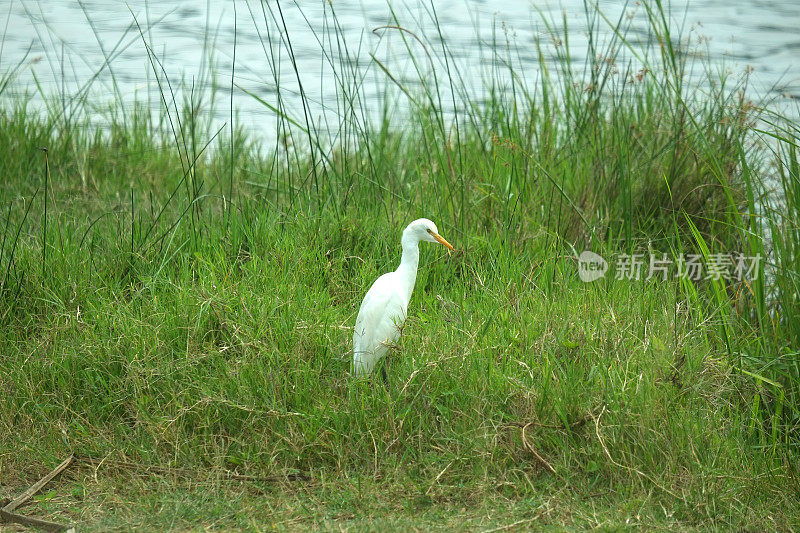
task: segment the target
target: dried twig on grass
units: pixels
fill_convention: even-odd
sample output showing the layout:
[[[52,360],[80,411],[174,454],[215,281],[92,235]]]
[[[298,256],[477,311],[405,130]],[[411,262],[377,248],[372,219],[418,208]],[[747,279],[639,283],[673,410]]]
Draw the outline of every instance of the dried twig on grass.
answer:
[[[28,500],[39,491],[56,476],[68,467],[74,461],[74,455],[70,455],[70,456],[50,472],[26,490],[19,496],[3,507],[3,510],[10,512],[13,511]]]
[[[74,531],[73,527],[39,519],[37,518],[24,516],[13,512],[20,506],[32,497],[54,478],[72,464],[75,458],[71,455],[46,475],[27,489],[14,500],[4,500],[0,506],[0,523],[16,523],[28,526],[41,528],[47,531]]]
[[[526,429],[533,423],[529,423],[522,427],[521,435],[523,444],[527,450],[531,452],[540,464],[544,466],[547,470],[553,474],[557,474],[556,473],[555,469],[540,455],[527,440],[526,435]]]
[[[42,519],[22,515],[8,511],[0,507],[0,524],[5,523],[14,523],[26,526],[39,528],[46,531],[70,533],[75,533],[75,527],[44,520]],[[5,499],[0,501],[0,505],[7,504],[11,500]]]

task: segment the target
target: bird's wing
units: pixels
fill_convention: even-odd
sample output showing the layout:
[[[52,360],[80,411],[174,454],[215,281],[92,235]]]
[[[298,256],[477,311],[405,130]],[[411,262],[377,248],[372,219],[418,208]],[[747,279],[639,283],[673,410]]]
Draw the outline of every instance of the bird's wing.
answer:
[[[358,365],[363,365],[363,371],[370,373],[375,362],[384,356],[388,349],[387,344],[395,342],[400,337],[400,328],[405,320],[406,312],[406,303],[393,277],[393,273],[388,273],[378,278],[365,296],[358,314],[355,327],[353,340],[354,352],[354,362]]]

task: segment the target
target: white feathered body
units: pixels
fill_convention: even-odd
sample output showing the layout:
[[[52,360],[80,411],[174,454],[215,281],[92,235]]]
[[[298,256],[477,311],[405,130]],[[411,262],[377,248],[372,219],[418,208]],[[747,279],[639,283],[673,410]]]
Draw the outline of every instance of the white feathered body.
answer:
[[[378,361],[386,355],[390,346],[398,340],[403,326],[416,279],[419,260],[419,241],[438,242],[452,249],[451,245],[440,236],[434,223],[427,219],[418,219],[407,226],[403,233],[401,242],[403,251],[400,265],[395,271],[380,276],[373,284],[363,299],[356,321],[353,340],[353,362],[355,376],[368,375],[372,373]]]
[[[400,336],[402,326],[405,321],[409,301],[404,296],[398,289],[397,272],[392,272],[383,275],[378,278],[366,294],[356,320],[353,341],[354,363],[356,375],[371,374],[377,362],[385,356],[389,349],[390,345],[396,343]]]

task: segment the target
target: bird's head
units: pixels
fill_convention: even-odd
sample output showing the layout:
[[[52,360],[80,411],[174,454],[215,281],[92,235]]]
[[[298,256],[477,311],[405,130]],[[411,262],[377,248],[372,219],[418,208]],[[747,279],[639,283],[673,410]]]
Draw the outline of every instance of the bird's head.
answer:
[[[437,242],[452,250],[455,248],[440,235],[436,226],[431,220],[424,218],[420,218],[408,225],[404,232],[404,236],[407,234],[419,241]]]

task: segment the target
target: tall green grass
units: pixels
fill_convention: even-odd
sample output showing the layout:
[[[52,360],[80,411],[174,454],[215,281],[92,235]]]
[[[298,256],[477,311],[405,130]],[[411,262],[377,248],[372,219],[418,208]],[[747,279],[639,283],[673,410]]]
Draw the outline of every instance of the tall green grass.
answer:
[[[473,516],[451,503],[471,493],[525,521],[546,507],[557,510],[548,520],[583,525],[600,521],[634,517],[641,524],[788,527],[799,519],[788,504],[796,487],[798,396],[797,212],[800,195],[796,124],[758,109],[743,94],[744,86],[722,78],[702,92],[686,86],[687,58],[660,2],[644,3],[654,43],[644,50],[628,42],[624,18],[611,22],[587,3],[591,40],[585,66],[571,59],[567,26],[547,19],[551,40],[538,43],[539,73],[524,72],[513,42],[500,31],[483,52],[493,59],[482,101],[470,89],[441,30],[428,36],[405,31],[401,13],[379,34],[402,41],[417,77],[406,84],[376,55],[365,65],[345,38],[333,4],[325,6],[328,31],[318,41],[337,86],[337,125],[317,123],[307,94],[301,89],[302,109],[289,109],[285,83],[278,56],[294,54],[279,4],[263,3],[246,13],[264,44],[266,81],[276,86],[275,98],[258,100],[276,115],[274,145],[245,132],[232,123],[214,130],[204,94],[168,79],[139,21],[135,22],[164,106],[156,117],[143,105],[110,108],[100,129],[84,97],[69,116],[56,103],[37,113],[23,101],[6,101],[0,112],[2,243],[0,422],[0,472],[21,484],[24,465],[71,451],[155,463],[251,473],[309,473],[317,486],[264,497],[289,500],[323,514],[350,508],[357,518],[375,512],[365,501],[379,501],[390,525],[399,515],[437,523],[440,503],[452,521]],[[400,229],[418,215],[433,218],[458,251],[450,257],[426,248],[400,351],[390,357],[388,385],[349,380],[350,328],[362,296],[375,276],[396,266]],[[586,285],[578,279],[573,255],[584,248],[606,255],[637,251],[762,254],[767,262],[753,283],[606,280]],[[385,75],[381,117],[374,121],[363,83],[367,68]],[[92,499],[77,518],[102,528],[109,509]],[[124,520],[172,497],[168,488],[150,504],[132,505]],[[204,511],[179,511],[183,525],[210,519]],[[204,495],[188,491],[188,501],[228,498],[223,489]],[[407,502],[400,511],[381,498],[387,489]],[[753,141],[757,134],[774,140],[775,150]],[[407,115],[392,114],[399,100],[409,105]],[[226,72],[213,85],[235,84]],[[427,13],[439,28],[434,3]],[[135,489],[118,489],[132,502]]]

